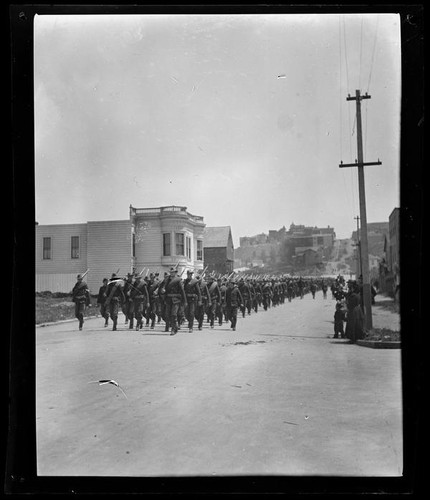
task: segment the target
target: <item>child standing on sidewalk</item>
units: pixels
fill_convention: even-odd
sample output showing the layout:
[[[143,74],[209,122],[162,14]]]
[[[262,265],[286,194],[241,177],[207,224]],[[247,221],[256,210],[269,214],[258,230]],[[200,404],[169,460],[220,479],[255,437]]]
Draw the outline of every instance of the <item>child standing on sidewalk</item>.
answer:
[[[333,338],[339,338],[339,334],[340,334],[340,338],[345,338],[344,326],[345,316],[345,312],[342,307],[342,303],[338,302],[337,301],[334,316],[334,334]]]

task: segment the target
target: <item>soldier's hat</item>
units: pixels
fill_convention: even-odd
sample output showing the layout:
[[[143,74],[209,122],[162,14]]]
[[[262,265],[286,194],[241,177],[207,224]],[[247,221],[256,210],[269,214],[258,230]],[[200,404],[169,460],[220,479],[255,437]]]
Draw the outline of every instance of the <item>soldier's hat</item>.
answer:
[[[117,277],[116,273],[112,273],[111,278],[112,279],[116,278]]]
[[[187,274],[190,275],[194,274],[193,273],[193,270],[189,269],[188,271],[187,269]]]
[[[177,269],[175,267],[171,267],[170,270],[170,272],[177,272]]]
[[[78,274],[77,277],[77,279],[82,279],[82,275],[80,274]]]
[[[131,278],[135,276],[134,275],[133,273],[127,273],[127,278]]]

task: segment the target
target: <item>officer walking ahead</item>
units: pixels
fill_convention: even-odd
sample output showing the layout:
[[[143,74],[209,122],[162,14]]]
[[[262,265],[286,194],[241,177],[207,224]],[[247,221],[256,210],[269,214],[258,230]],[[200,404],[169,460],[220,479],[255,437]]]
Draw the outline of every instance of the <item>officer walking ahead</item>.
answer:
[[[175,335],[178,330],[178,313],[181,302],[183,302],[184,307],[187,307],[187,301],[184,290],[183,284],[181,278],[177,276],[177,270],[173,266],[170,270],[170,274],[167,278],[164,285],[165,291],[165,319],[166,323],[165,327],[165,331],[168,332],[171,326],[171,335]]]
[[[98,296],[97,299],[97,303],[100,307],[100,312],[101,316],[105,319],[104,327],[108,326],[109,313],[108,312],[105,304],[106,298],[106,294],[108,282],[108,278],[104,278],[102,283],[103,283],[99,290]]]
[[[113,326],[112,330],[115,331],[117,330],[117,323],[119,308],[125,301],[125,298],[121,286],[121,280],[117,280],[117,274],[113,273],[106,292],[106,299],[105,304],[109,311],[109,314],[113,322]]]
[[[196,313],[196,306],[201,307],[202,303],[202,299],[200,287],[197,279],[193,279],[193,271],[188,269],[187,273],[187,277],[184,282],[184,289],[186,297],[187,303],[187,307],[185,310],[185,315],[188,322],[188,330],[191,334],[193,331],[194,321]]]
[[[243,298],[239,289],[234,279],[232,279],[226,292],[226,307],[227,317],[230,321],[232,330],[234,331],[236,330],[237,318],[238,309],[243,307]]]
[[[72,300],[75,304],[75,316],[79,321],[79,330],[82,330],[83,325],[84,321],[84,315],[85,309],[90,303],[90,296],[88,287],[81,274],[77,274],[77,281],[73,288],[72,293]]]

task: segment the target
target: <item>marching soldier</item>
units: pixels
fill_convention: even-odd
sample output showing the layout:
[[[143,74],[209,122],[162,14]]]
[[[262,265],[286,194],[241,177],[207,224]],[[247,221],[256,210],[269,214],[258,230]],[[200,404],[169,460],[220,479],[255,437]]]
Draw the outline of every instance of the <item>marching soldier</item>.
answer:
[[[166,322],[165,331],[168,332],[171,326],[171,335],[175,335],[178,330],[178,313],[181,302],[183,302],[184,306],[187,307],[187,302],[182,281],[180,277],[178,277],[176,268],[171,267],[170,270],[170,276],[168,276],[165,282],[165,301],[166,309],[165,314]]]
[[[204,319],[204,315],[207,311],[211,304],[211,300],[206,281],[204,281],[204,275],[200,275],[202,276],[197,276],[197,280],[198,280],[201,293],[202,305],[198,307],[198,312],[197,310],[196,318],[198,322],[198,330],[202,330],[203,323]]]
[[[231,323],[231,327],[234,332],[236,330],[237,318],[238,309],[243,307],[243,299],[240,291],[234,279],[233,278],[230,282],[226,292],[226,303],[227,317]]]
[[[194,321],[196,313],[196,310],[202,306],[202,301],[201,290],[197,279],[193,279],[193,271],[188,269],[187,273],[187,277],[184,282],[184,289],[186,297],[187,302],[187,306],[185,310],[185,315],[188,322],[188,328],[189,334],[193,332]]]
[[[136,331],[143,327],[143,316],[145,312],[149,309],[149,296],[146,282],[140,274],[136,278],[130,295],[133,301],[133,305],[134,317],[136,320]],[[131,325],[132,325],[132,318],[130,321]],[[133,327],[131,326],[129,328]]]
[[[262,289],[263,307],[266,312],[268,308],[270,308],[270,303],[272,295],[272,289],[270,281],[266,280],[263,285]]]
[[[221,326],[223,322],[223,319],[225,319],[226,309],[226,292],[227,288],[225,278],[224,280],[218,279],[218,286],[220,291],[221,299],[220,303],[218,304],[217,313],[216,315],[218,319],[219,326]]]
[[[82,330],[83,325],[84,321],[84,313],[86,308],[90,303],[90,296],[88,287],[85,281],[83,281],[83,275],[79,274],[77,276],[77,281],[73,288],[72,293],[72,300],[75,304],[75,316],[79,322],[79,330]]]
[[[125,298],[125,302],[123,304],[123,312],[125,316],[125,323],[129,322],[129,328],[132,329],[134,320],[134,303],[131,295],[133,287],[133,274],[129,273],[128,272],[126,281],[123,292]]]
[[[159,308],[159,312],[161,319],[163,319],[167,324],[166,313],[166,300],[165,302],[166,294],[165,285],[169,277],[169,273],[165,271],[164,276],[164,277],[160,284],[158,288]],[[159,320],[158,323],[160,322]]]
[[[150,328],[154,330],[156,317],[159,312],[159,303],[158,288],[160,284],[159,280],[155,278],[157,276],[151,273],[149,277],[149,281],[147,285],[148,290],[149,302],[149,310],[146,319],[146,325],[148,326],[150,321],[151,323]]]
[[[253,285],[254,292],[253,301],[253,307],[256,314],[258,311],[258,307],[261,303],[261,297],[262,291],[260,282],[257,279]]]
[[[125,297],[123,291],[121,287],[121,280],[117,278],[117,276],[114,272],[112,275],[106,291],[106,299],[105,304],[109,311],[109,314],[113,322],[113,326],[112,330],[115,331],[117,330],[117,322],[119,309],[121,305],[125,302]]]
[[[217,306],[221,303],[221,293],[219,289],[217,281],[214,280],[213,276],[208,276],[208,290],[211,304],[208,308],[208,319],[210,324],[210,328],[214,329],[214,323],[217,310]]]
[[[99,290],[98,296],[97,299],[97,303],[100,307],[100,312],[101,316],[105,319],[105,322],[104,327],[108,326],[108,324],[109,314],[105,304],[106,299],[106,295],[108,280],[107,278],[104,278],[102,283],[103,283]]]

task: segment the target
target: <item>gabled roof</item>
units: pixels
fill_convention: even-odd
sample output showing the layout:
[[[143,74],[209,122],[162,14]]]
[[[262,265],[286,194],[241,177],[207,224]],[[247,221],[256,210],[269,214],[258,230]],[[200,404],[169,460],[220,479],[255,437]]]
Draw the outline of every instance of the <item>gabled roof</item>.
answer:
[[[223,226],[219,227],[205,227],[203,234],[203,246],[206,248],[223,247],[227,247],[229,243],[229,238],[231,235],[231,230],[230,226]]]

